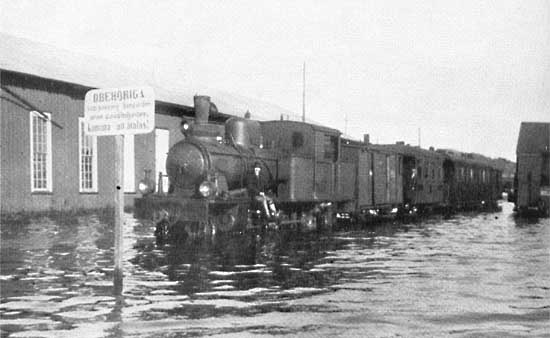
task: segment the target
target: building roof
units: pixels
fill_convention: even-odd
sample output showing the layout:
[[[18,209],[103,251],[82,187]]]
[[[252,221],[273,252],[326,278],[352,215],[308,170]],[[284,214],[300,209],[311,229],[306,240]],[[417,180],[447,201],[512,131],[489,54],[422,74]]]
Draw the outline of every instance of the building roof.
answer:
[[[246,111],[250,111],[253,119],[264,120],[270,120],[279,119],[281,115],[295,118],[296,114],[277,105],[263,101],[206,87],[183,89],[179,87],[173,87],[172,81],[160,78],[151,71],[133,68],[94,56],[77,53],[47,44],[5,34],[0,32],[0,69],[10,71],[32,75],[48,79],[60,81],[92,88],[111,88],[146,85],[154,88],[156,100],[170,104],[189,107],[193,107],[193,98],[194,94],[209,95],[221,114],[243,116]]]
[[[519,136],[516,151],[517,154],[539,154],[542,152],[550,152],[550,123],[534,122],[522,122],[520,128]]]
[[[459,162],[466,163],[472,165],[479,165],[488,166],[500,170],[496,163],[494,159],[481,154],[475,153],[469,153],[463,152],[453,149],[438,149],[437,152],[443,154],[454,161]]]
[[[97,57],[80,54],[58,48],[50,45],[0,33],[0,69],[33,75],[40,77],[84,86],[92,88],[110,88],[148,85],[154,88],[157,101],[193,107],[193,95],[179,95],[155,83],[152,74],[114,63]]]

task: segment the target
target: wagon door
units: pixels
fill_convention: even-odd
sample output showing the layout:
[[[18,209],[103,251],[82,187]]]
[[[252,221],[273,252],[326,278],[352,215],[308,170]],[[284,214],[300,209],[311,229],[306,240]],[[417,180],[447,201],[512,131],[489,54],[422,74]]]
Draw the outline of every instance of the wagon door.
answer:
[[[415,157],[405,156],[403,158],[403,168],[402,172],[403,184],[403,199],[404,203],[412,203],[415,199],[415,192],[417,177],[416,164]]]
[[[328,134],[321,132],[316,132],[316,155],[314,175],[315,177],[314,188],[315,198],[323,200],[331,200],[335,195],[335,188],[338,175],[338,168],[337,164],[338,160],[338,151],[339,139],[337,135]]]
[[[451,205],[455,205],[457,200],[457,179],[455,166],[453,162],[449,159],[445,159],[443,163],[443,200],[445,204]]]
[[[367,151],[360,151],[359,155],[358,166],[358,202],[360,209],[368,206],[372,206],[373,202],[373,194],[372,179],[373,173],[371,163],[371,153]]]
[[[359,186],[357,180],[358,160],[359,148],[348,146],[342,144],[339,163],[339,167],[338,180],[336,180],[337,188],[336,186],[337,194],[337,198],[340,200],[353,200],[357,198]]]

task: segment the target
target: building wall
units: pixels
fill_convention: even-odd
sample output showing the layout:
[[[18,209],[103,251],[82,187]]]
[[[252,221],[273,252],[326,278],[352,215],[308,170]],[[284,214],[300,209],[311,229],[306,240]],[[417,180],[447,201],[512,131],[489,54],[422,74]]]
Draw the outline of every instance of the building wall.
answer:
[[[1,213],[98,208],[112,206],[115,186],[114,167],[114,136],[97,137],[97,167],[98,193],[80,193],[79,188],[79,169],[78,118],[84,116],[84,96],[88,88],[11,72],[1,72],[2,89],[0,140],[1,148],[0,159],[0,184],[1,190],[0,203]],[[52,192],[31,192],[30,143],[30,113],[34,110],[51,113],[51,118],[58,126],[52,124]],[[155,134],[153,133],[135,136],[135,180],[136,186],[143,177],[143,168],[155,169]],[[170,130],[170,145],[184,138],[179,131],[180,114],[167,106],[157,104],[156,127]],[[131,205],[136,194],[127,194],[126,204]]]
[[[538,154],[518,154],[517,157],[518,169],[517,173],[518,179],[517,205],[521,207],[526,206],[535,206],[539,199],[540,193],[541,166],[542,162],[542,156]]]

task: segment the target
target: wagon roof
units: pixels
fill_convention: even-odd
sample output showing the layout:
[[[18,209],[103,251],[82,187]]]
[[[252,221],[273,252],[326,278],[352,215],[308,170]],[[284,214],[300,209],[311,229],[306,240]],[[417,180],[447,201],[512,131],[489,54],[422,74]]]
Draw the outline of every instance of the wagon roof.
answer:
[[[376,150],[387,151],[400,154],[402,155],[420,157],[443,158],[444,156],[434,151],[421,148],[417,146],[413,146],[401,144],[370,144],[369,148]]]
[[[534,122],[522,122],[520,128],[519,136],[516,151],[517,154],[539,154],[542,152],[550,152],[550,123]]]
[[[492,167],[492,168],[500,170],[498,166],[496,161],[486,156],[476,153],[467,153],[459,151],[452,149],[438,149],[437,152],[443,154],[448,158],[455,162],[459,162],[471,165],[484,166]]]
[[[273,120],[269,121],[264,121],[260,123],[265,124],[271,124],[284,126],[285,125],[297,125],[306,126],[311,128],[316,131],[320,131],[333,134],[337,134],[340,135],[341,133],[339,130],[311,123],[297,121],[287,120]]]

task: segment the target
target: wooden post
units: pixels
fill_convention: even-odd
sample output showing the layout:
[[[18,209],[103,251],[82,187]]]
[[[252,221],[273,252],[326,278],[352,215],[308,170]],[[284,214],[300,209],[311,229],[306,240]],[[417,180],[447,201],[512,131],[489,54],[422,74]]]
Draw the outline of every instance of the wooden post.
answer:
[[[123,250],[124,200],[124,135],[115,135],[115,155],[114,168],[116,175],[115,190],[114,188],[115,194],[114,198],[115,202],[114,231],[114,281],[114,294],[121,294],[123,287]]]

